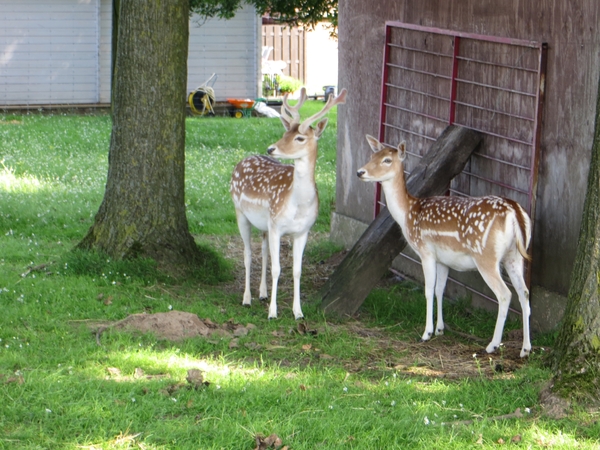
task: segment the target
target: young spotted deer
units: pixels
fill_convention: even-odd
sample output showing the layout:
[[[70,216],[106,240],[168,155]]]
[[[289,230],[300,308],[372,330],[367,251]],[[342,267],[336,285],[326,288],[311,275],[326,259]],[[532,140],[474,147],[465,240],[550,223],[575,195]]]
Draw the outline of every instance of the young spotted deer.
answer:
[[[251,305],[250,277],[251,269],[251,225],[263,231],[262,244],[262,271],[259,291],[260,299],[267,299],[266,270],[269,252],[271,257],[272,288],[268,319],[278,317],[276,300],[278,280],[280,273],[280,240],[283,235],[291,235],[293,239],[293,276],[294,280],[293,311],[296,320],[303,317],[300,302],[300,282],[303,252],[307,241],[308,233],[317,218],[319,205],[314,173],[317,159],[317,143],[327,124],[328,118],[321,119],[314,128],[310,125],[320,119],[335,105],[345,103],[346,93],[345,88],[336,98],[330,97],[322,110],[301,122],[299,110],[307,98],[303,87],[300,97],[295,106],[290,106],[286,95],[283,100],[281,120],[286,130],[282,138],[268,148],[266,153],[278,158],[295,160],[293,165],[284,164],[269,156],[257,155],[248,157],[237,164],[232,175],[230,190],[234,202],[239,230],[244,243],[245,286],[243,305]]]
[[[475,198],[445,197],[415,198],[408,193],[405,182],[403,162],[406,156],[405,141],[396,148],[381,143],[367,134],[367,140],[374,153],[370,161],[357,172],[358,177],[363,181],[381,182],[389,211],[400,226],[407,242],[421,259],[425,281],[426,311],[426,325],[422,340],[429,340],[433,333],[433,300],[434,292],[437,299],[437,314],[436,335],[443,334],[442,297],[450,268],[460,271],[478,270],[497,298],[499,307],[493,339],[485,350],[490,354],[501,345],[502,334],[511,298],[511,292],[500,275],[500,264],[504,266],[518,295],[522,310],[523,330],[523,344],[520,357],[530,354],[529,318],[530,314],[529,293],[523,277],[524,259],[530,260],[527,250],[530,240],[531,226],[529,217],[519,204],[509,199],[493,196]]]

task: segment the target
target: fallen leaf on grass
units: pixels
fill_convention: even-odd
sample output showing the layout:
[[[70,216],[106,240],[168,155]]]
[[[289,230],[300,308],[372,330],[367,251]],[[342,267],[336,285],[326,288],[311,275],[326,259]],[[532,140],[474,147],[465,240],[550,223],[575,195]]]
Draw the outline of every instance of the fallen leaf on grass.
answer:
[[[517,443],[521,442],[522,438],[521,435],[516,435],[511,438],[511,442],[516,443]]]
[[[20,375],[16,376],[8,377],[4,384],[9,384],[16,383],[20,385],[24,384],[24,379],[23,375]]]
[[[236,328],[235,328],[233,332],[233,335],[237,337],[242,337],[248,335],[248,331],[249,332],[247,328],[241,326]]]
[[[312,344],[305,344],[303,345],[302,346],[302,350],[306,351],[310,351],[312,348]]]
[[[505,444],[505,441],[501,438],[499,438],[497,442],[497,443],[501,445]]]
[[[315,336],[318,334],[317,330],[313,329],[309,329],[308,325],[304,322],[300,322],[297,326],[296,330],[298,334],[303,335],[311,335]]]
[[[253,342],[249,342],[244,344],[245,347],[251,350],[258,350],[262,349],[262,345]]]
[[[209,382],[204,380],[203,373],[200,369],[190,369],[187,373],[186,380],[190,386],[196,389],[202,388],[210,384]]]
[[[479,434],[479,437],[477,441],[476,440],[476,444],[481,445],[483,445],[483,438],[482,434]]]
[[[282,445],[282,441],[276,434],[272,434],[267,437],[260,435],[256,435],[255,438],[256,446],[254,450],[265,450],[270,448],[279,449]]]
[[[282,345],[266,345],[266,350],[270,351],[282,349],[287,349],[287,347]]]
[[[111,376],[118,377],[122,376],[121,375],[121,373],[120,369],[112,367],[108,367],[107,370]]]

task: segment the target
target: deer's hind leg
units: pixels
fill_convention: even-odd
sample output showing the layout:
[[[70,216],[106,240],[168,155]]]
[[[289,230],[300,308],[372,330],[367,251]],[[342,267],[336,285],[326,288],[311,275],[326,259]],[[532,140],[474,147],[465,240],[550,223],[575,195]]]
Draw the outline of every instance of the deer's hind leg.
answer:
[[[259,291],[259,299],[262,301],[267,300],[268,296],[267,289],[267,280],[266,282],[267,274],[267,267],[269,259],[269,250],[268,233],[263,231],[262,236],[262,260],[261,279]]]
[[[530,332],[529,325],[530,311],[529,292],[526,285],[523,274],[524,270],[524,262],[522,257],[516,250],[507,257],[503,263],[503,265],[517,293],[522,311],[523,333],[523,344],[520,356],[523,357],[528,355],[531,351]]]
[[[445,326],[444,327],[443,314],[443,296],[448,276],[449,270],[448,266],[437,262],[436,267],[436,276],[435,293],[437,304],[437,316],[435,332],[436,335],[443,335]]]
[[[498,315],[492,340],[486,348],[486,353],[491,353],[498,349],[502,341],[502,337],[504,326],[508,312],[511,298],[511,292],[502,278],[500,272],[499,265],[493,262],[488,265],[477,263],[477,267],[484,280],[496,296],[498,303]]]
[[[252,256],[251,243],[251,223],[240,210],[236,209],[237,222],[239,231],[244,244],[244,255],[245,277],[245,287],[242,304],[247,306],[251,305],[251,289],[250,285]]]

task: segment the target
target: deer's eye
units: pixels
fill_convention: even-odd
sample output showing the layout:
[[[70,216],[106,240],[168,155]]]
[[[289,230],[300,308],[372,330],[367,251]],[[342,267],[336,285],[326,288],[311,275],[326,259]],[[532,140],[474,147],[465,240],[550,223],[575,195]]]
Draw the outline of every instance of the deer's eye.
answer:
[[[383,161],[384,164],[391,164],[392,162],[391,158],[385,158]]]
[[[295,137],[294,140],[300,143],[304,143],[306,141],[306,137],[301,135],[299,135]]]

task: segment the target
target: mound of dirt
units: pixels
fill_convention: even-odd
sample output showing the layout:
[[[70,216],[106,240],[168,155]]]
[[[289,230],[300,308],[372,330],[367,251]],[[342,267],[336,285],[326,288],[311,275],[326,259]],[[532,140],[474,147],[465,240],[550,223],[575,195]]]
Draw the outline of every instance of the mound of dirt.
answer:
[[[245,326],[235,323],[231,320],[222,325],[218,325],[214,323],[209,319],[201,319],[195,314],[179,311],[171,311],[166,313],[144,314],[133,314],[118,322],[106,325],[97,330],[97,339],[99,340],[100,334],[109,328],[146,333],[153,333],[157,338],[173,341],[177,341],[198,336],[207,337],[232,338],[235,336],[240,336],[248,333],[248,329],[253,327],[252,323]]]

